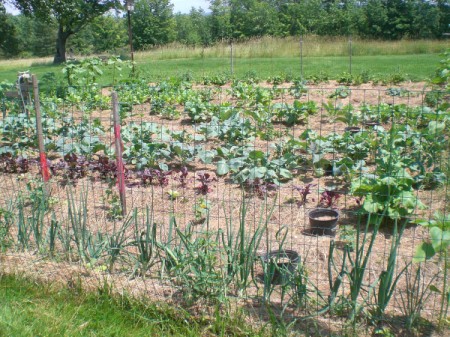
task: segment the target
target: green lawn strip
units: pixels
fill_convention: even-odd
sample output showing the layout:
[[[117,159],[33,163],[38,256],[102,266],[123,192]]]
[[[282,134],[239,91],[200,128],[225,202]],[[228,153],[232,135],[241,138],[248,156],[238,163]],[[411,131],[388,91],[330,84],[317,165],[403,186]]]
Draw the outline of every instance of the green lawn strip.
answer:
[[[418,54],[415,55],[356,56],[352,58],[352,65],[351,69],[353,74],[358,74],[365,71],[372,75],[386,76],[393,73],[399,72],[414,80],[425,80],[432,76],[441,56],[437,54]],[[198,81],[203,76],[215,75],[225,73],[230,74],[231,70],[230,58],[195,58],[160,60],[149,59],[138,59],[136,70],[139,75],[151,81],[155,81],[173,76],[178,76],[190,72]],[[290,74],[295,77],[299,77],[301,67],[299,58],[287,57],[285,58],[234,58],[233,63],[234,75],[238,78],[252,72],[262,79],[282,74]],[[345,72],[350,72],[349,57],[332,56],[330,57],[304,57],[303,62],[304,77],[315,75],[321,72],[327,73],[332,79]],[[44,65],[40,64],[35,66],[22,68],[18,67],[0,66],[0,80],[15,81],[17,77],[17,72],[29,70],[40,78],[46,73],[52,72],[63,81],[62,66]],[[112,81],[112,76],[107,70],[100,80],[102,85],[110,85]]]
[[[236,318],[223,317],[217,314],[216,320],[190,316],[187,312],[164,304],[146,303],[122,297],[106,295],[95,293],[86,294],[57,288],[28,280],[24,278],[11,276],[0,276],[0,336],[143,336],[174,336],[231,335],[235,336],[254,335],[259,334]]]
[[[402,73],[415,80],[425,80],[432,76],[441,56],[439,54],[413,55],[367,56],[352,57],[352,74],[358,74],[366,70],[372,75],[387,75],[397,72]],[[211,75],[231,72],[230,58],[215,58],[213,59],[182,59],[139,62],[138,67],[141,74],[150,77],[162,78],[180,75],[190,72],[196,77],[204,75]],[[235,77],[241,77],[251,71],[262,79],[281,74],[291,74],[295,77],[300,77],[301,66],[299,58],[237,58],[232,61]],[[323,72],[327,73],[331,78],[335,78],[340,74],[350,71],[349,57],[312,57],[303,59],[303,69],[305,78]]]

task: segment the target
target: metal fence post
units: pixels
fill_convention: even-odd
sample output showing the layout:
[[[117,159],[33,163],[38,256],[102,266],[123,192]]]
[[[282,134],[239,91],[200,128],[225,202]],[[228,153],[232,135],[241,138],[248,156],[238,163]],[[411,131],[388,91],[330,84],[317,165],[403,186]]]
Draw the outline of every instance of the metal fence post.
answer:
[[[351,76],[352,73],[352,38],[353,37],[349,36],[349,72]]]
[[[230,46],[230,61],[231,73],[232,77],[234,75],[234,71],[233,56],[233,42],[231,39]]]
[[[301,35],[300,38],[300,64],[301,76],[302,81],[303,79],[303,35]]]

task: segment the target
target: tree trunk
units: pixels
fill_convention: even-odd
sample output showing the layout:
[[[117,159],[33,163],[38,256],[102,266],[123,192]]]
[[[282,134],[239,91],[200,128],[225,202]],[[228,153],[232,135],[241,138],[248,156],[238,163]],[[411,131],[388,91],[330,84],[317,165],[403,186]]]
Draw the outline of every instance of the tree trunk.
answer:
[[[56,44],[56,52],[55,54],[53,63],[55,64],[59,64],[65,62],[66,62],[66,45],[67,39],[70,35],[62,29],[64,28],[60,25],[59,26]]]

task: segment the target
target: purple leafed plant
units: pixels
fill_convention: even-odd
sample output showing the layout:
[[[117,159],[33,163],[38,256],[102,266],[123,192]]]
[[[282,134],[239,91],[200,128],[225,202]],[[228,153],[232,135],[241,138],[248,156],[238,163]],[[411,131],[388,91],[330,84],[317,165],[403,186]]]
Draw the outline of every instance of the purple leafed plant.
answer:
[[[311,190],[311,188],[316,186],[316,184],[309,184],[302,186],[298,186],[294,185],[293,188],[296,191],[300,193],[300,200],[296,202],[298,207],[304,206],[307,202],[307,196],[312,193]]]
[[[64,160],[60,159],[59,160],[55,162],[51,162],[50,160],[47,160],[47,164],[52,174],[53,175],[57,175],[59,171],[63,171],[67,169],[68,165],[67,164]]]
[[[178,171],[179,175],[175,179],[181,183],[179,184],[183,187],[186,187],[188,182],[188,178],[187,180],[188,174],[188,170],[186,166],[184,166]]]
[[[338,192],[334,191],[325,191],[321,193],[320,203],[321,205],[326,208],[337,208],[336,202],[341,196],[342,195]]]
[[[0,171],[2,171],[6,173],[26,173],[29,171],[29,167],[30,163],[34,160],[28,160],[28,159],[21,156],[15,157],[13,157],[11,153],[6,153],[0,156]]]
[[[246,181],[246,186],[256,193],[259,197],[264,197],[265,195],[269,195],[270,193],[275,191],[278,189],[278,185],[274,183],[265,182],[264,180],[260,178],[255,178],[257,179]]]
[[[208,173],[197,173],[197,181],[200,182],[200,185],[196,187],[197,193],[204,195],[209,194],[212,190],[212,188],[208,185],[217,180],[215,177],[210,177],[212,176]]]
[[[138,176],[140,176],[143,185],[150,184],[151,184],[155,181],[160,186],[167,186],[169,182],[169,177],[172,173],[172,171],[164,171],[157,169],[148,169],[148,168],[143,171],[138,172]]]
[[[75,180],[86,176],[89,163],[84,156],[79,156],[79,158],[76,154],[72,153],[69,153],[64,156],[64,160],[66,164],[66,168],[65,166],[66,171],[65,173],[67,177],[71,180]]]
[[[114,179],[117,175],[117,166],[115,161],[111,160],[107,157],[101,155],[97,161],[91,161],[90,166],[93,171],[95,171],[99,172],[101,179]]]

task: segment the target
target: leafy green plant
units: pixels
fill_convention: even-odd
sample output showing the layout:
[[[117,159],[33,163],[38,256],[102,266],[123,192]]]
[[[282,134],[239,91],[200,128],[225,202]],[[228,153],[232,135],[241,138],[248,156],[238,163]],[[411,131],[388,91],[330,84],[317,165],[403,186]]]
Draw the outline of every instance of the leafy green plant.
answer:
[[[338,87],[333,93],[328,96],[329,98],[333,98],[337,99],[339,98],[341,99],[346,98],[348,97],[350,93],[350,89],[346,87]]]
[[[386,90],[386,94],[393,97],[399,96],[397,97],[404,97],[410,95],[410,93],[407,89],[403,88],[399,88],[391,87]]]
[[[113,220],[121,220],[123,217],[122,210],[122,206],[119,195],[110,187],[105,190],[103,198],[103,201],[105,205],[105,209],[107,210],[107,215],[108,219]]]
[[[6,208],[0,208],[0,250],[7,248],[12,244],[11,229],[14,223],[13,202],[12,204],[11,200]]]
[[[206,124],[200,124],[200,132],[204,133],[207,138],[213,138],[217,137],[221,140],[226,140],[228,143],[233,144],[239,143],[245,141],[249,142],[253,140],[256,135],[256,129],[252,122],[249,118],[242,117],[240,113],[235,113],[225,119],[223,119],[216,117],[212,117],[211,122]]]
[[[404,169],[400,169],[390,175],[383,175],[379,176],[368,174],[364,174],[359,178],[353,180],[351,188],[351,193],[358,197],[364,197],[361,211],[366,214],[380,214],[387,209],[387,216],[391,219],[400,219],[412,215],[416,209],[423,209],[426,207],[417,197],[413,189],[414,180]]]
[[[195,123],[209,121],[213,115],[213,110],[210,103],[206,102],[205,103],[201,97],[196,97],[186,102],[185,106],[185,110],[191,120]]]
[[[231,159],[227,162],[222,160],[222,161],[218,163],[218,175],[224,175],[231,171],[233,174],[233,180],[241,184],[249,180],[254,180],[258,178],[263,180],[266,182],[274,183],[280,185],[282,181],[288,180],[292,178],[292,174],[289,170],[285,168],[286,159],[281,158],[270,160],[269,154],[259,150],[255,150],[248,153],[241,157],[236,157]]]
[[[439,85],[443,87],[448,90],[449,88],[450,80],[449,82],[450,76],[450,50],[447,50],[444,54],[439,66],[436,70],[436,75],[434,79],[433,77],[432,83]]]
[[[330,80],[330,75],[322,70],[312,75],[307,76],[307,80],[308,82],[312,82],[313,84],[326,83]]]
[[[355,246],[356,238],[356,234],[357,232],[354,226],[348,225],[344,225],[346,226],[340,226],[338,230],[338,235],[339,239],[343,244],[344,246],[348,246],[348,250],[353,251]]]
[[[306,81],[300,80],[294,80],[291,87],[290,88],[290,93],[294,98],[298,99],[300,98],[307,93],[307,85]]]
[[[340,84],[346,85],[348,86],[352,84],[353,80],[353,75],[349,73],[345,72],[339,74],[337,78],[337,82]]]
[[[222,261],[223,257],[220,250],[218,233],[211,232],[207,230],[193,232],[193,226],[188,225],[185,230],[175,229],[177,237],[179,240],[178,244],[169,241],[165,244],[159,243],[160,248],[164,253],[164,263],[167,269],[169,278],[175,286],[180,288],[184,299],[189,303],[195,302],[199,300],[203,300],[207,302],[217,302],[222,303],[227,301],[227,297],[228,281],[223,268],[217,267],[222,265]]]
[[[408,79],[408,75],[404,73],[398,69],[398,70],[388,75],[388,82],[394,84],[401,84],[399,83],[404,82]]]
[[[364,201],[362,204],[361,212],[365,214],[380,214],[387,210],[386,216],[394,220],[408,217],[412,215],[416,209],[424,209],[425,205],[418,198],[414,190],[414,179],[408,172],[407,166],[408,158],[403,155],[402,151],[404,147],[407,134],[400,131],[396,128],[392,127],[388,134],[384,133],[384,137],[378,147],[376,159],[377,166],[374,173],[364,173],[352,181],[351,186],[351,193],[357,197],[364,197]]]
[[[308,116],[313,115],[317,113],[318,109],[314,101],[302,102],[295,100],[292,106],[288,104],[284,103],[275,103],[272,107],[274,113],[278,120],[283,121],[289,126],[297,124],[304,123],[307,121]]]
[[[274,75],[276,76],[269,77],[267,80],[267,82],[275,85],[279,85],[285,82],[284,78],[283,77],[279,75]]]
[[[208,221],[211,205],[209,201],[205,198],[201,197],[195,201],[194,207],[193,205],[194,219],[194,223],[197,224],[202,223],[206,221]]]
[[[359,111],[355,111],[354,107],[350,104],[345,106],[344,106],[336,112],[338,117],[335,120],[344,122],[346,125],[350,127],[355,126],[359,124],[361,120],[361,115]]]

